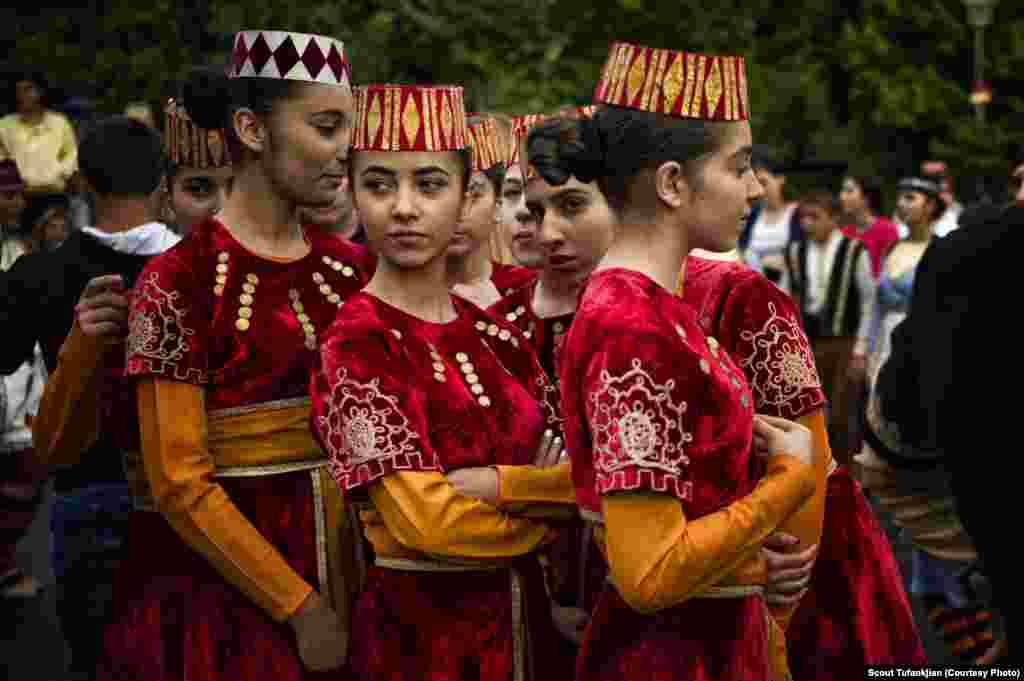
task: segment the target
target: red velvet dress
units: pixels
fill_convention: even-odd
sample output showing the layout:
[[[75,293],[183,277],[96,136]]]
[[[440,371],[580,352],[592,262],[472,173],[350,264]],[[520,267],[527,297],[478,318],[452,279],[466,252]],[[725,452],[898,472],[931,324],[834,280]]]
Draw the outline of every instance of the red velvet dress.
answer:
[[[578,523],[563,529],[563,535],[548,550],[552,568],[549,583],[553,598],[561,605],[578,607],[591,612],[604,587],[607,571],[599,550],[592,540],[591,528]],[[532,302],[537,283],[535,279],[510,293],[488,310],[491,314],[515,324],[535,349],[542,367],[557,388],[561,348],[575,313],[540,319],[534,312]],[[561,420],[557,427],[561,431]]]
[[[537,273],[533,270],[524,267],[500,263],[496,262],[492,262],[492,268],[491,281],[498,290],[501,295],[506,296],[537,278]]]
[[[446,324],[430,323],[407,314],[367,293],[353,295],[327,333],[313,384],[313,428],[332,462],[334,476],[346,496],[357,498],[396,473],[448,473],[459,468],[531,464],[547,421],[555,417],[550,386],[531,349],[512,324],[493,318],[473,304],[452,296],[458,319]],[[552,625],[542,576],[534,551],[493,561],[490,569],[475,569],[474,559],[446,546],[432,555],[416,552],[413,561],[382,561],[380,550],[355,610],[351,666],[364,680],[498,681],[547,678],[530,672],[530,659],[542,665],[558,635]],[[529,624],[525,651],[519,637],[525,619]],[[480,544],[479,555],[489,552],[487,546]]]
[[[649,491],[678,498],[687,520],[699,519],[752,493],[762,472],[751,453],[753,408],[747,382],[725,353],[719,353],[704,335],[688,305],[640,273],[618,268],[596,272],[588,281],[561,353],[562,412],[578,502],[584,514],[597,518],[601,510],[600,495],[623,491]],[[760,594],[723,598],[694,598],[647,616],[632,609],[610,584],[597,603],[577,661],[577,680],[630,679],[691,681],[771,678],[767,608]]]
[[[888,541],[858,484],[843,467],[836,467],[828,478],[823,535],[810,586],[790,623],[786,636],[790,670],[797,681],[820,679],[862,679],[865,665],[909,665],[927,664],[898,566]],[[742,368],[751,383],[756,412],[795,420],[823,406],[826,400],[814,370],[813,355],[791,298],[762,276],[740,264],[689,257],[685,272],[683,299],[696,310],[703,332],[716,337]]]
[[[241,246],[220,222],[212,218],[172,249],[150,261],[137,282],[133,299],[126,375],[187,382],[204,387],[207,412],[212,415],[308,401],[309,378],[316,355],[316,341],[298,319],[294,307],[296,290],[315,333],[328,327],[343,300],[366,284],[373,262],[362,248],[308,228],[311,253],[296,262],[281,263],[257,257]],[[318,674],[304,671],[290,625],[275,620],[224,579],[204,557],[188,546],[159,512],[135,512],[129,528],[125,559],[115,586],[114,611],[105,633],[105,653],[96,678],[113,681],[248,681],[265,678],[288,681],[349,678],[346,671]],[[329,588],[322,581],[314,492],[309,470],[256,477],[217,477],[231,501],[307,583],[324,592]],[[252,287],[248,329],[239,330],[240,300]]]

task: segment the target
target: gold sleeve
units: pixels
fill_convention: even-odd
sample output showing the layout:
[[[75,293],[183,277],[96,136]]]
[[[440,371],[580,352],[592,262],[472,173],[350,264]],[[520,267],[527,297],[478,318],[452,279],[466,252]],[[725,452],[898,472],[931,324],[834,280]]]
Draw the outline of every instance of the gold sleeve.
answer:
[[[119,345],[110,345],[99,339],[85,335],[76,322],[58,354],[57,366],[47,379],[37,414],[32,427],[35,457],[44,465],[63,466],[79,463],[82,454],[97,440],[100,426],[99,403],[99,382],[104,364],[110,353],[124,349]]]
[[[389,474],[369,488],[371,499],[390,535],[403,547],[431,555],[483,559],[498,559],[525,555],[553,538],[555,532],[542,522],[511,516],[483,502],[459,494],[440,472],[402,472]]]
[[[828,472],[832,461],[832,455],[828,439],[827,428],[823,408],[796,420],[812,431],[814,446],[814,468],[815,492],[801,507],[781,525],[778,530],[796,536],[800,543],[791,548],[789,552],[803,551],[820,542],[823,529]],[[771,605],[770,610],[782,628],[785,630],[799,603],[790,605]]]
[[[277,621],[284,621],[296,611],[313,589],[241,513],[214,478],[215,466],[207,446],[207,427],[204,390],[200,387],[182,382],[147,378],[141,380],[137,388],[144,466],[159,510],[187,544],[205,557],[220,574]]]
[[[578,516],[570,462],[566,461],[555,466],[546,468],[540,468],[530,465],[508,466],[501,465],[493,467],[498,471],[499,486],[498,505],[504,510],[512,514],[536,518],[557,518],[564,519]]]
[[[815,492],[814,468],[786,455],[776,455],[770,459],[767,474],[750,495],[716,512],[688,522],[679,501],[673,497],[648,492],[611,494],[602,497],[602,509],[606,531],[606,547],[611,576],[624,600],[638,612],[653,613],[685,601],[728,576],[758,552],[765,538]]]

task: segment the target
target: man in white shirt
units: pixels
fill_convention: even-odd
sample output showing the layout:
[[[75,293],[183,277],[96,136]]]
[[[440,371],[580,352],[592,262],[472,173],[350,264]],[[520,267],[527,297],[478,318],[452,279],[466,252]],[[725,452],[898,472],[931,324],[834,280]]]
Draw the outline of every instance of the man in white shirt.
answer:
[[[807,334],[811,342],[823,388],[831,406],[829,417],[830,442],[838,460],[846,460],[852,452],[847,451],[850,433],[848,389],[848,369],[852,358],[866,354],[867,345],[866,338],[875,288],[869,254],[859,240],[850,238],[839,227],[840,208],[836,196],[828,192],[817,191],[801,199],[799,217],[806,236],[805,240],[793,242],[786,251],[794,298],[799,306]]]

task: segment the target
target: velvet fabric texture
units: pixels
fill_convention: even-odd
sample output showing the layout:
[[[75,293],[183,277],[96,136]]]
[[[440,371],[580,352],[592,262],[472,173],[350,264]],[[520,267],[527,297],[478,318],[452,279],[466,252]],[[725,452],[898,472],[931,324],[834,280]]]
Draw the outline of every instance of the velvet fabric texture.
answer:
[[[803,598],[791,622],[787,635],[788,658],[795,681],[818,679],[863,679],[865,665],[924,665],[928,663],[915,625],[899,568],[885,534],[857,483],[844,468],[839,468],[828,480],[825,527],[809,591]]]
[[[754,490],[761,468],[750,453],[753,412],[751,394],[742,372],[714,340],[704,335],[690,306],[640,273],[619,269],[595,272],[587,284],[561,351],[562,412],[579,505],[586,511],[600,513],[599,495],[609,492],[643,490],[669,494],[680,499],[687,518],[697,518],[720,509]]]
[[[331,460],[333,474],[346,495],[363,496],[369,486],[391,474],[416,471],[445,473],[466,467],[531,464],[546,425],[555,418],[553,390],[528,343],[511,323],[495,319],[473,304],[453,296],[457,319],[444,325],[415,318],[365,292],[351,297],[325,336],[320,366],[312,382],[313,429]],[[469,678],[485,681],[510,681],[513,677],[513,599],[510,568],[450,573],[375,569],[355,609],[351,666],[364,679],[456,681]],[[523,598],[528,620],[529,649],[539,653],[559,638],[551,626],[549,606],[535,554],[528,554],[514,561],[524,580]]]
[[[493,315],[515,324],[523,333],[537,353],[540,363],[549,377],[558,385],[558,360],[565,335],[571,324],[575,314],[568,314],[545,318],[538,317],[533,310],[532,303],[538,280],[534,277],[514,290],[488,309]]]
[[[691,257],[687,258],[683,288],[683,299],[696,310],[701,327],[706,334],[717,338],[743,371],[751,385],[756,412],[794,420],[826,406],[826,398],[815,366],[814,355],[793,301],[787,294],[758,273],[742,264]]]
[[[530,269],[524,267],[496,262],[492,262],[492,268],[491,281],[502,295],[506,296],[537,278],[537,273]]]
[[[351,667],[363,681],[416,681],[422,679],[442,681],[511,681],[515,676],[514,626],[518,620],[510,593],[510,570],[445,573],[401,571],[371,567],[367,588],[358,602],[350,658]],[[552,625],[542,576],[534,555],[515,562],[523,584],[523,609],[521,616],[527,632],[525,679],[570,678],[573,658],[560,648],[561,637]]]
[[[745,378],[726,353],[702,332],[692,308],[639,272],[612,268],[593,274],[587,283],[561,352],[562,413],[578,503],[585,512],[601,513],[601,494],[634,491],[656,492],[677,498],[688,520],[710,514],[753,492],[762,468],[751,458],[752,400]],[[608,586],[597,605],[577,661],[577,679],[709,679],[767,678],[770,674],[767,611],[759,595],[722,599],[694,598],[650,616],[632,610],[615,590]]]
[[[574,521],[563,527],[559,539],[545,550],[550,559],[549,582],[553,598],[562,605],[573,605],[588,610],[592,609],[604,587],[606,572],[603,556],[584,525],[584,521]],[[534,278],[513,291],[487,310],[490,314],[513,323],[519,328],[538,354],[538,360],[557,388],[559,357],[564,339],[574,317],[574,313],[541,319],[533,312],[532,302],[537,283]]]
[[[827,483],[824,526],[819,551],[808,593],[804,596],[789,625],[786,637],[792,674],[797,681],[824,678],[861,678],[865,664],[922,664],[926,662],[898,565],[887,539],[858,485],[842,467],[833,472]],[[725,349],[737,359],[753,385],[756,412],[795,420],[823,407],[825,400],[814,366],[813,354],[801,329],[798,311],[788,296],[766,279],[743,265],[689,257],[686,263],[683,298],[698,310],[701,326],[722,341]]]
[[[137,282],[132,301],[126,375],[183,381],[204,387],[207,410],[234,408],[306,396],[316,348],[315,335],[332,321],[342,300],[365,284],[374,265],[364,249],[307,228],[311,252],[300,260],[284,263],[257,257],[241,246],[221,223],[213,219],[196,228],[177,246],[150,261]],[[232,586],[157,513],[132,514],[126,558],[117,580],[116,610],[105,633],[105,653],[97,678],[122,681],[238,681],[264,678],[304,680],[349,678],[346,670],[323,675],[306,672],[299,659],[293,633]],[[308,584],[318,585],[315,517],[310,471],[251,478],[217,478],[233,505]]]
[[[602,553],[593,536],[594,528],[587,520],[576,518],[559,524],[559,538],[543,550],[548,590],[552,600],[562,606],[579,608],[591,613],[604,589],[607,575],[607,567]],[[538,359],[550,379],[558,388],[558,366],[562,343],[574,317],[574,313],[541,319],[533,311],[532,302],[538,280],[535,275],[488,309],[488,313],[516,324],[538,354]],[[553,663],[569,660],[566,671],[574,667],[578,647],[566,639],[561,646],[562,654]],[[571,672],[565,671],[566,678],[571,677]],[[557,432],[561,433],[561,421]]]
[[[608,585],[597,603],[577,660],[577,681],[603,680],[658,681],[729,681],[741,679],[771,679],[769,649],[769,617],[760,596],[723,599],[695,599],[652,615],[643,615],[631,609],[612,586]]]
[[[459,468],[498,465],[524,465],[532,463],[546,421],[553,411],[552,389],[531,348],[511,324],[494,319],[467,300],[451,297],[459,318],[448,324],[429,323],[407,314],[362,291],[351,297],[327,332],[312,385],[313,427],[324,450],[331,456],[335,476],[344,491],[360,489],[394,471],[451,471]],[[352,409],[362,410],[380,429],[354,439]]]
[[[206,406],[210,411],[308,395],[310,372],[319,336],[335,317],[342,301],[366,284],[376,265],[365,249],[310,228],[305,231],[312,250],[300,260],[284,263],[258,257],[244,248],[218,220],[211,218],[175,247],[150,261],[138,280],[133,297],[130,318],[131,331],[128,344],[127,374],[185,381],[207,387]]]
[[[129,515],[126,554],[115,580],[111,622],[105,631],[104,654],[96,673],[99,681],[245,681],[268,679],[291,681],[340,680],[352,678],[347,670],[318,674],[305,671],[298,656],[294,633],[288,623],[276,622],[239,591],[230,586],[202,555],[188,547],[160,514],[140,511]],[[309,471],[302,471],[265,477],[218,479],[233,503],[309,584],[318,584],[315,520]]]

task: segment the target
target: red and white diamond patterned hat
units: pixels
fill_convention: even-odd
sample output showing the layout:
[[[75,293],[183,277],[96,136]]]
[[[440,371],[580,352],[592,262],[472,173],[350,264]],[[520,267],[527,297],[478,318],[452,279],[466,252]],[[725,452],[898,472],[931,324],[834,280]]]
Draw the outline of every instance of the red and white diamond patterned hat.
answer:
[[[296,80],[351,87],[351,70],[346,58],[342,42],[326,36],[282,31],[251,30],[237,33],[228,74],[229,78],[253,77]]]

